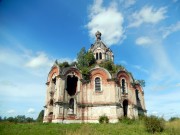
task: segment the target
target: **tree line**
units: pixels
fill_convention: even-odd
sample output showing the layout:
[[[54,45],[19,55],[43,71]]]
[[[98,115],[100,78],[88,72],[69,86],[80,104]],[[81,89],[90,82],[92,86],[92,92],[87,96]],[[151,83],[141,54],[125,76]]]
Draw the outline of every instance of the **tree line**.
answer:
[[[26,117],[25,115],[20,115],[13,117],[6,117],[2,118],[0,115],[0,122],[7,122],[22,123],[26,123],[39,122],[43,122],[44,112],[44,110],[42,110],[39,114],[37,118],[38,119],[34,119],[30,117]]]

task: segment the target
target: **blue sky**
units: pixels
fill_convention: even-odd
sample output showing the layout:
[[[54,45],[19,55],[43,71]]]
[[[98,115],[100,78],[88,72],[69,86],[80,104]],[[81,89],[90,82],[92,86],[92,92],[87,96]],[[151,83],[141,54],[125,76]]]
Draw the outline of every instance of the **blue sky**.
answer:
[[[168,118],[174,116],[180,116],[180,64],[179,60],[180,56],[180,0],[151,0],[147,1],[139,0],[116,0],[112,1],[94,0],[96,1],[72,0],[64,1],[56,0],[52,1],[48,0],[1,0],[0,3],[0,116],[8,116],[24,115],[36,118],[43,108],[45,101],[46,81],[49,70],[55,60],[71,62],[75,60],[78,52],[83,46],[88,49],[95,39],[94,35],[97,30],[101,31],[103,42],[112,49],[115,57],[114,63],[124,65],[128,71],[132,72],[136,79],[144,79],[146,83],[145,92],[145,100],[148,113]]]

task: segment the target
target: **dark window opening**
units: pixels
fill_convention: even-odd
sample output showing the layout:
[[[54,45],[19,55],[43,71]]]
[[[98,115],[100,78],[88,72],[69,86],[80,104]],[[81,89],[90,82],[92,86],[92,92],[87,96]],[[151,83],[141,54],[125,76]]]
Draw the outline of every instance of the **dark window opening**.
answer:
[[[50,99],[49,105],[52,106],[53,106],[53,99]]]
[[[52,82],[56,85],[56,78],[55,78],[51,80],[53,81]]]
[[[98,60],[98,53],[96,53],[96,60]]]
[[[138,102],[139,98],[139,92],[136,88],[135,92],[136,94],[136,99]]]
[[[128,109],[128,100],[124,100],[123,103],[123,107],[124,117],[127,117]]]
[[[53,115],[53,112],[50,112],[49,115]]]
[[[95,79],[95,91],[101,91],[101,85],[100,78],[98,77],[96,78]]]
[[[124,94],[126,90],[125,87],[125,79],[122,79],[122,85],[121,83],[122,87],[122,93]]]
[[[99,53],[99,58],[102,59],[102,53]]]
[[[72,97],[69,102],[69,108],[74,109],[74,99]]]
[[[69,95],[71,96],[75,95],[77,87],[77,83],[78,79],[77,77],[73,75],[74,76],[68,75],[67,80],[67,89],[66,89]]]

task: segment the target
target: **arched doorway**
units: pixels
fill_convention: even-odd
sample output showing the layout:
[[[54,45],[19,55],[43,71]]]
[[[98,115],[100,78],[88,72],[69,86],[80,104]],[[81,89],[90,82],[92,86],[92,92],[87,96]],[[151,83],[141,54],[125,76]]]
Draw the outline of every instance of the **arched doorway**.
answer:
[[[124,100],[123,103],[123,107],[124,117],[127,117],[128,111],[128,100]]]
[[[77,88],[77,84],[78,78],[76,76],[72,75],[68,75],[67,80],[67,89],[66,89],[69,95],[71,96],[75,95]]]

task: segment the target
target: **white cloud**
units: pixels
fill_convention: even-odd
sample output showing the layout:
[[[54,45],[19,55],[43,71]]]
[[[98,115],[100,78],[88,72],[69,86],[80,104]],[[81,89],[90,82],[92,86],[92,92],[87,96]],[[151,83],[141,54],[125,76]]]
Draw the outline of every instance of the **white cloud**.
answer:
[[[15,110],[11,109],[12,110],[8,110],[7,113],[10,114],[14,114],[15,112]]]
[[[135,42],[136,42],[137,45],[144,46],[152,44],[152,40],[148,37],[145,36],[137,38]]]
[[[95,32],[99,30],[102,34],[102,38],[105,43],[109,46],[119,43],[125,38],[124,33],[123,24],[124,20],[123,15],[119,12],[117,8],[117,4],[113,2],[111,2],[109,7],[103,7],[102,5],[103,1],[101,0],[95,0],[93,5],[90,7],[90,11],[89,15],[90,21],[86,26],[89,31],[89,34],[91,38],[95,38]]]
[[[161,28],[161,31],[163,31],[163,38],[165,38],[171,34],[175,32],[180,31],[180,22],[179,20],[176,24],[172,24],[171,26],[163,28]]]
[[[33,108],[29,108],[27,112],[30,114],[34,114],[35,113],[35,109]]]
[[[158,9],[155,8],[151,6],[146,6],[144,7],[138,12],[133,13],[131,22],[129,25],[129,27],[137,27],[144,23],[145,23],[155,24],[162,20],[166,18],[165,14],[167,11],[166,7],[162,7]]]
[[[32,57],[25,65],[27,67],[32,68],[36,68],[47,67],[52,66],[53,62],[52,64],[52,60],[50,60],[46,54],[42,52],[38,53],[37,54],[37,55]]]

